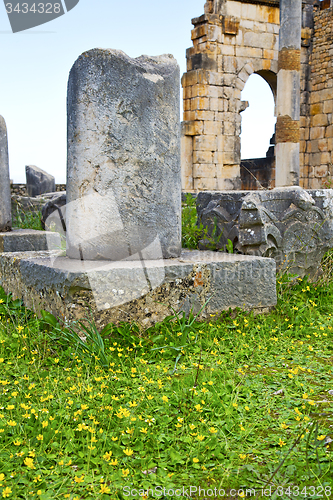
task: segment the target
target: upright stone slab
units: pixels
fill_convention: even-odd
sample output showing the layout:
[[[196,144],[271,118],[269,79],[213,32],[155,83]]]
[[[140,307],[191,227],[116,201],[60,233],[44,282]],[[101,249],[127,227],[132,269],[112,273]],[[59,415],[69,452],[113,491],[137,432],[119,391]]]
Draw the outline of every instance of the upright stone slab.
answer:
[[[30,197],[35,197],[45,193],[55,192],[55,178],[50,174],[43,170],[38,167],[29,164],[26,168],[26,186],[27,192]]]
[[[7,129],[6,124],[4,118],[0,115],[0,232],[11,231],[11,200],[10,181],[9,172],[8,149]]]
[[[170,54],[154,57],[142,56],[133,60],[122,52],[109,49],[94,49],[81,55],[75,63],[70,73],[68,87],[68,147],[66,220],[67,232],[67,257],[84,260],[118,260],[129,258],[134,260],[178,257],[181,251],[181,191],[179,101],[179,69],[176,61]]]

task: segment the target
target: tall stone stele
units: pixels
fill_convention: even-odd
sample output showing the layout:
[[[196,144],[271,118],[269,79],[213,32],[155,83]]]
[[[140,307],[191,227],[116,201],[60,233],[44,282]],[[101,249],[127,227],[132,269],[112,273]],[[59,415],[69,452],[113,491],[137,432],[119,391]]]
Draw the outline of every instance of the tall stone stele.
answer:
[[[81,55],[75,63],[70,73],[68,87],[68,146],[66,223],[67,227],[67,256],[74,259],[93,260],[151,259],[177,257],[181,251],[181,193],[179,99],[179,68],[175,59],[170,54],[154,57],[143,56],[132,59],[122,52],[110,49],[94,49]]]
[[[9,171],[8,148],[7,129],[6,124],[4,118],[0,115],[0,232],[5,232],[11,230],[11,199],[10,182]]]
[[[278,68],[277,83],[277,95],[276,112],[277,116],[276,129],[276,187],[285,187],[299,185],[300,161],[300,82],[301,60],[301,33],[302,11],[302,0],[280,0],[280,22]]]

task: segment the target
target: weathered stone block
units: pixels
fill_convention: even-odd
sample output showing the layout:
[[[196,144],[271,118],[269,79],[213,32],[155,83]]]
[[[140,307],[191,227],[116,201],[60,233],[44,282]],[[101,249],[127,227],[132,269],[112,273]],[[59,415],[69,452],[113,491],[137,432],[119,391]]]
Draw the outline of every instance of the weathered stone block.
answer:
[[[196,163],[208,164],[212,163],[213,153],[208,151],[193,151],[193,161],[194,165]]]
[[[199,193],[197,200],[198,222],[203,224],[210,236],[214,235],[218,242],[218,247],[222,249],[229,239],[234,243],[234,247],[242,253],[253,255],[268,256],[274,258],[277,264],[277,268],[301,276],[309,275],[313,279],[317,277],[320,270],[321,260],[325,252],[333,246],[333,189],[318,189],[305,191],[297,186],[293,188],[278,188],[268,191],[245,191],[217,193]],[[312,179],[316,188],[320,186],[319,179]],[[202,249],[208,243],[202,242]]]
[[[217,147],[217,137],[214,135],[204,135],[202,136],[195,136],[193,142],[193,149],[199,151],[216,151]]]
[[[180,160],[179,91],[179,69],[176,60],[170,55],[154,57],[142,56],[133,60],[122,52],[110,49],[95,49],[82,54],[75,63],[70,73],[68,85],[68,157],[67,180],[67,255],[72,258],[118,260],[126,258],[138,258],[143,250],[151,259],[178,256],[181,250],[181,183]]]
[[[0,232],[6,231],[10,231],[12,226],[11,215],[11,200],[10,179],[9,172],[8,149],[7,129],[6,124],[4,118],[0,115]]]
[[[165,260],[128,262],[92,261],[84,262],[59,256],[55,253],[39,252],[8,254],[0,254],[0,283],[7,293],[11,292],[14,298],[23,298],[25,305],[39,314],[42,309],[48,311],[64,321],[83,320],[87,319],[87,305],[99,331],[107,324],[131,320],[147,327],[164,319],[175,311],[198,314],[203,307],[200,319],[209,318],[209,314],[215,314],[236,307],[246,310],[263,310],[276,305],[275,264],[274,260],[242,255],[235,255],[216,252],[204,252],[184,250],[179,258]]]
[[[200,178],[210,178],[208,177],[215,178],[216,176],[216,166],[210,162],[207,162],[207,164],[199,163],[195,164],[194,162],[193,167],[193,176],[195,179]]]
[[[26,169],[26,187],[28,195],[32,197],[35,197],[42,194],[47,193],[55,192],[55,179],[52,175],[37,167],[32,165],[29,165],[25,167]]]

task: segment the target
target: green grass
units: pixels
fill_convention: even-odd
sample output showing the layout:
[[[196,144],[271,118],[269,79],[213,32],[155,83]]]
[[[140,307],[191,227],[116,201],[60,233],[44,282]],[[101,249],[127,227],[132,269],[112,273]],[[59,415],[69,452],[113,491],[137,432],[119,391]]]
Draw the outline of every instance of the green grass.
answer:
[[[134,498],[124,487],[147,489],[158,487],[169,489],[185,486],[225,489],[262,488],[267,484],[277,487],[291,487],[291,494],[272,498],[331,498],[332,476],[332,445],[329,441],[333,426],[332,396],[327,391],[332,390],[333,328],[332,310],[333,286],[316,287],[303,281],[292,284],[285,278],[278,283],[279,299],[277,308],[269,315],[255,315],[242,312],[225,313],[205,323],[190,322],[181,318],[170,318],[143,333],[136,325],[108,326],[100,337],[89,327],[91,336],[78,324],[62,338],[55,320],[47,314],[42,320],[2,293],[0,336],[1,388],[0,443],[0,494],[9,498],[73,499]],[[315,495],[298,496],[292,493],[295,486],[305,488],[316,487]],[[90,356],[85,351],[84,344],[71,339],[73,332],[87,337]],[[175,360],[181,354],[175,371]]]
[[[333,325],[331,269],[332,258],[327,254],[324,261],[324,273],[320,286],[286,277],[278,278],[278,306],[269,315],[256,315],[239,311],[229,312],[200,323],[181,317],[171,317],[146,331],[129,324],[109,325],[99,334],[91,320],[64,327],[46,312],[41,319],[0,291],[0,497],[16,499],[94,499],[145,498],[144,491],[155,489],[155,498],[173,498],[167,490],[192,487],[192,498],[204,498],[195,493],[195,488],[210,489],[205,498],[216,488],[226,492],[225,498],[245,498],[245,489],[256,488],[257,498],[263,497],[260,490],[272,487],[272,499],[332,498],[332,429],[333,423],[332,396]],[[196,227],[195,203],[189,199],[183,210],[183,245],[195,249],[203,231]],[[234,487],[239,493],[226,493]]]
[[[12,228],[22,228],[20,229],[28,228],[38,230],[42,230],[43,228],[41,223],[41,219],[42,215],[40,211],[36,211],[32,209],[24,209],[20,203],[16,203],[16,205],[12,213]]]

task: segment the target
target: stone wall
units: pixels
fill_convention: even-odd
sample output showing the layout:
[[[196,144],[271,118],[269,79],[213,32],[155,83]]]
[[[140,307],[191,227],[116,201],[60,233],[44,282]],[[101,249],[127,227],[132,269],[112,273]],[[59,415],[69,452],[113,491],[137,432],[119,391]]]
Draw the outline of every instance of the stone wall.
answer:
[[[182,79],[184,103],[184,119],[182,131],[182,149],[183,189],[188,190],[241,189],[240,162],[240,150],[241,112],[247,107],[247,103],[241,101],[241,93],[249,76],[255,72],[261,75],[271,86],[273,93],[276,93],[276,81],[278,50],[279,12],[278,3],[274,1],[261,2],[256,4],[229,0],[221,2],[208,0],[205,5],[205,14],[192,20],[194,27],[192,34],[193,47],[187,50],[187,70]]]
[[[311,43],[312,47],[308,69],[309,71],[308,92],[303,94],[303,111],[301,135],[301,173],[301,184],[306,188],[316,188],[325,187],[326,183],[330,184],[332,173],[333,129],[332,119],[333,115],[333,35],[332,31],[333,23],[333,7],[323,9],[324,3],[322,9],[314,8],[314,28]]]
[[[26,184],[15,184],[11,183],[11,194],[14,195],[23,196],[27,196]],[[56,184],[56,192],[65,191],[66,191],[66,184]]]
[[[203,15],[193,20],[192,41],[194,46],[187,50],[187,70],[182,79],[184,104],[184,120],[182,124],[182,187],[186,191],[241,189],[240,153],[241,112],[247,107],[247,103],[241,101],[241,93],[250,75],[256,73],[263,77],[271,87],[274,97],[276,97],[279,22],[279,0],[207,0]],[[303,0],[301,67],[301,133],[300,156],[300,186],[307,188],[323,187],[330,171],[333,131],[332,121],[333,101],[333,73],[332,9],[327,2],[320,3],[316,0]]]

